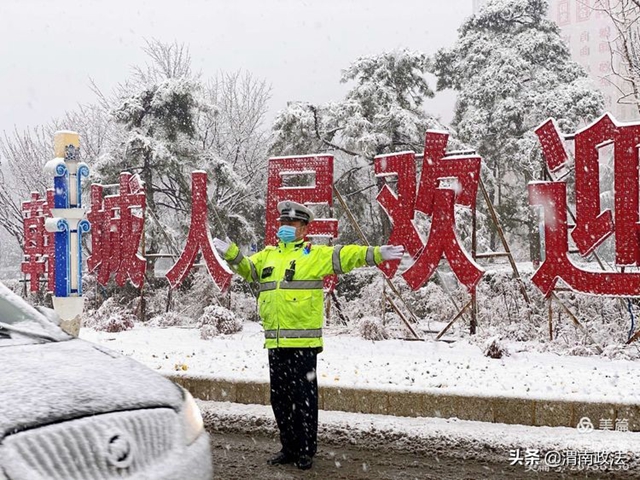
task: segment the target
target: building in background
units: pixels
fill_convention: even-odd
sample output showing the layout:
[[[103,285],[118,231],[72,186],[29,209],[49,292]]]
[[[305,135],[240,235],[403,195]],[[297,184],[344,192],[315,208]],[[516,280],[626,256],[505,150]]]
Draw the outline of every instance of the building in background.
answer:
[[[593,80],[596,87],[603,92],[605,103],[605,109],[613,114],[617,120],[626,121],[637,120],[639,116],[637,106],[617,103],[622,94],[620,90],[622,83],[613,75],[611,53],[608,42],[615,36],[615,29],[606,13],[592,8],[597,0],[549,0],[549,18],[555,22],[560,27],[562,36],[569,47],[573,59],[584,67]],[[473,12],[476,13],[488,0],[473,0]],[[615,65],[617,71],[620,65]]]

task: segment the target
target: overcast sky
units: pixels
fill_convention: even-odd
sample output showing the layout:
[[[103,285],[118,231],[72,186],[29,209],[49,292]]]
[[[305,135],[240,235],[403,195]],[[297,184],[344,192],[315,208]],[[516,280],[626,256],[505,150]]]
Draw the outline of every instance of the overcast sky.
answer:
[[[165,42],[179,41],[189,46],[195,70],[206,76],[243,69],[272,84],[269,119],[290,100],[301,100],[319,103],[341,99],[348,87],[339,83],[340,71],[357,57],[405,47],[430,53],[455,42],[457,26],[471,13],[472,0],[164,0],[0,0],[0,131],[43,124],[82,103],[91,102],[96,98],[90,89],[90,77],[106,93],[128,76],[133,65],[145,63],[145,54],[141,51],[146,39],[156,38]],[[452,120],[453,92],[437,93],[426,109],[437,114],[446,122]]]

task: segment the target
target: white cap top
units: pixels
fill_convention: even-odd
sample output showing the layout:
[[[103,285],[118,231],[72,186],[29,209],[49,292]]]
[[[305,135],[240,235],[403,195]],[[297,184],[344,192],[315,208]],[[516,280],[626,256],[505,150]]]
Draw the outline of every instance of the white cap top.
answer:
[[[313,212],[305,206],[297,202],[286,200],[288,201],[282,201],[278,203],[277,207],[280,214],[280,220],[290,219],[291,220],[300,220],[309,223],[315,219]]]

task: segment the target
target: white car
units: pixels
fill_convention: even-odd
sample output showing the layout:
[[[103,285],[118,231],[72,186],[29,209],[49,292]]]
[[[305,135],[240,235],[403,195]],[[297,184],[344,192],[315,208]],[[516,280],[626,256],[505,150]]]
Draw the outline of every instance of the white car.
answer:
[[[69,336],[42,314],[0,283],[0,480],[91,480],[95,479],[164,480],[209,480],[214,475],[209,441],[198,407],[189,393],[169,380],[137,362],[100,346]]]

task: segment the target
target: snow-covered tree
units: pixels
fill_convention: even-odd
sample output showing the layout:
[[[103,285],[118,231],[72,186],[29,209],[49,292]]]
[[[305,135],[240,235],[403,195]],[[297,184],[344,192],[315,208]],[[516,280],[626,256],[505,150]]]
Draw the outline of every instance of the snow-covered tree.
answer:
[[[430,61],[425,54],[404,49],[359,58],[342,72],[341,83],[355,82],[342,101],[318,105],[301,102],[290,103],[276,118],[273,129],[275,133],[271,154],[278,155],[309,154],[329,151],[336,155],[336,187],[349,198],[349,204],[371,240],[377,242],[382,240],[386,230],[380,222],[381,216],[376,207],[375,196],[379,186],[374,178],[372,164],[375,155],[407,150],[422,151],[425,131],[429,128],[443,128],[437,121],[423,110],[424,99],[434,96],[424,75],[430,71]],[[353,241],[357,239],[353,231],[345,224],[340,241]]]
[[[22,248],[24,239],[21,206],[21,202],[29,200],[31,192],[36,191],[43,194],[48,186],[43,170],[43,166],[52,156],[52,137],[48,135],[49,129],[43,126],[21,132],[16,130],[10,135],[5,132],[0,140],[0,155],[2,155],[2,168],[0,172],[0,223],[5,231],[9,233]]]
[[[343,101],[317,106],[301,103],[294,103],[278,115],[274,127],[276,135],[272,149],[282,154],[302,153],[298,149],[312,146],[344,152],[353,155],[358,155],[371,160],[375,155],[409,149],[421,149],[425,130],[436,122],[422,110],[423,100],[434,96],[424,76],[430,70],[430,62],[425,54],[404,49],[372,56],[360,57],[342,72],[341,83],[355,82],[355,86],[348,91]]]
[[[451,88],[459,91],[453,124],[459,139],[478,151],[488,167],[492,178],[485,175],[489,190],[502,222],[511,232],[523,234],[533,226],[528,213],[526,190],[526,182],[541,178],[543,166],[538,144],[533,129],[549,117],[556,118],[561,129],[569,132],[602,113],[603,105],[602,94],[592,87],[583,68],[571,60],[568,48],[562,40],[558,26],[547,18],[548,5],[546,0],[490,0],[479,12],[466,20],[459,29],[459,37],[453,47],[439,50],[435,58],[435,72],[438,78],[437,90]],[[495,246],[495,235],[490,244]]]
[[[52,179],[46,177],[43,171],[44,164],[53,157],[53,141],[54,133],[59,130],[71,130],[79,132],[81,139],[81,152],[82,160],[91,164],[101,155],[107,143],[109,125],[107,119],[107,111],[99,105],[82,105],[68,112],[61,118],[52,120],[50,123],[22,131],[16,130],[10,133],[4,132],[0,138],[0,226],[16,240],[16,244],[23,248],[23,228],[21,208],[22,202],[30,199],[31,192],[37,192],[44,196],[46,189],[53,187]]]
[[[166,239],[179,246],[189,225],[191,205],[191,171],[206,170],[211,185],[209,202],[210,224],[216,235],[227,235],[248,243],[256,241],[255,229],[264,222],[257,222],[261,216],[267,143],[266,132],[262,125],[270,90],[265,83],[255,80],[249,73],[223,74],[208,82],[191,73],[190,54],[184,45],[150,41],[145,50],[151,62],[145,67],[135,68],[133,76],[120,86],[112,98],[104,100],[111,108],[113,119],[121,128],[120,143],[100,159],[98,171],[105,182],[113,183],[121,171],[137,172],[146,183],[147,208],[151,218],[146,230],[146,251],[151,252],[167,250]]]
[[[613,34],[609,39],[611,58],[612,74],[609,80],[619,91],[618,103],[633,105],[638,113],[640,113],[640,0],[597,0],[593,6],[593,10],[604,11],[610,19],[614,28]]]
[[[147,210],[153,219],[164,218],[163,211],[170,210],[188,219],[190,208],[190,171],[196,169],[196,112],[199,107],[197,92],[200,85],[190,73],[190,59],[181,46],[176,44],[165,50],[160,49],[158,43],[149,43],[146,51],[153,62],[147,70],[138,69],[132,80],[122,85],[113,102],[116,106],[112,110],[112,121],[122,126],[125,132],[120,145],[103,157],[97,166],[100,176],[109,183],[117,182],[119,172],[126,171],[139,174],[145,185]],[[160,250],[162,225],[150,221],[146,228],[146,252],[156,253]],[[153,268],[154,262],[150,260],[149,267]]]
[[[204,155],[202,163],[204,168],[213,175],[212,202],[216,209],[216,221],[221,221],[225,227],[219,234],[225,234],[245,244],[254,243],[264,236],[264,199],[266,192],[266,164],[268,155],[269,135],[263,123],[270,94],[270,87],[247,72],[235,72],[219,75],[205,84],[203,90],[203,102],[210,107],[200,110],[197,125],[197,137]]]

